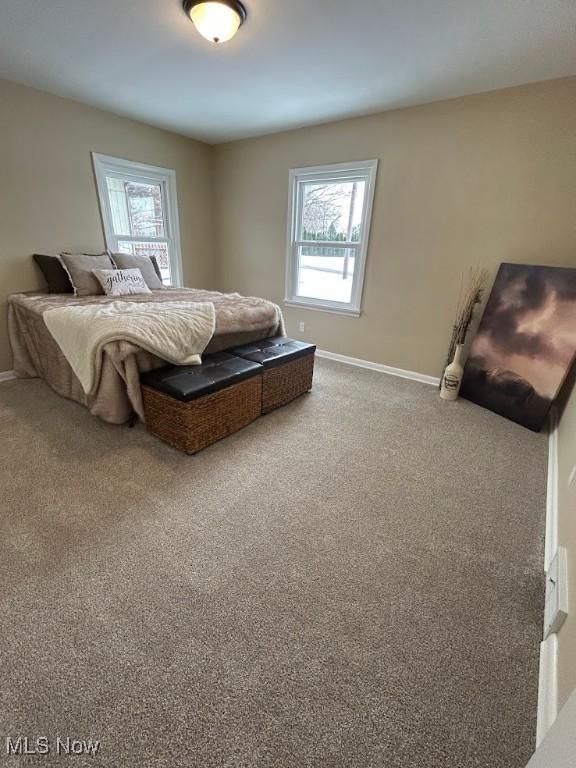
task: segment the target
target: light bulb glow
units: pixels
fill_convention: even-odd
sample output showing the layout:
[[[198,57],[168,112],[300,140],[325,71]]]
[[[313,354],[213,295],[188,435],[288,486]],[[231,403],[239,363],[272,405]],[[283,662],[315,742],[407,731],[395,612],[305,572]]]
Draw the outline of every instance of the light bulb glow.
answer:
[[[190,17],[199,33],[204,37],[214,43],[221,43],[230,40],[237,32],[242,20],[240,16],[234,9],[227,5],[216,1],[200,2],[190,9]]]

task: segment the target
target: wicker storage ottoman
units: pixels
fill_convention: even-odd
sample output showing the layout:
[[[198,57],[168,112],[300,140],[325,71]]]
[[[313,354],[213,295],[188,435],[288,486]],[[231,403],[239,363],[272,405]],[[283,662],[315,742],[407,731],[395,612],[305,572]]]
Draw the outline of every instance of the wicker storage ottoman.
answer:
[[[147,430],[174,447],[189,454],[193,454],[249,424],[261,415],[262,379],[262,366],[257,363],[239,358],[225,353],[204,356],[201,366],[168,366],[145,374],[141,377],[144,412]]]
[[[232,354],[247,360],[261,364],[263,368],[262,387],[262,413],[266,413],[289,402],[302,394],[311,390],[313,377],[315,345],[282,337],[275,337],[228,350]]]

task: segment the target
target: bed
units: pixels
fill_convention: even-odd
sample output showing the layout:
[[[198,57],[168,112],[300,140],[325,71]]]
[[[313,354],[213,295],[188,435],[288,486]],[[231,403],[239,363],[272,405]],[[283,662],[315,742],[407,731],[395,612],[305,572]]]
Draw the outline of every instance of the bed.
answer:
[[[8,325],[16,375],[23,378],[40,377],[58,394],[86,406],[92,414],[107,422],[118,424],[125,423],[135,411],[143,419],[143,412],[140,388],[140,373],[164,366],[165,361],[127,341],[115,341],[104,346],[101,368],[96,388],[90,395],[86,394],[67,360],[45,324],[43,314],[48,310],[66,306],[109,303],[120,298],[102,295],[79,298],[69,294],[22,293],[11,295],[8,300]],[[134,302],[192,301],[213,303],[215,311],[215,331],[204,353],[218,352],[234,346],[284,334],[282,313],[278,306],[264,299],[188,288],[168,288],[143,295],[123,296],[119,300]]]

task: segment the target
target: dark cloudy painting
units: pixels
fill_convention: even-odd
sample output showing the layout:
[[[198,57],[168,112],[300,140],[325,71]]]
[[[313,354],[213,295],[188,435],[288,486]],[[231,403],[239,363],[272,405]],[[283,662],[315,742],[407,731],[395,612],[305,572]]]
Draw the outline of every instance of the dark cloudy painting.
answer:
[[[466,365],[461,391],[462,396],[537,432],[543,427],[551,405],[558,393],[574,361],[576,353],[576,269],[506,264],[501,264]]]

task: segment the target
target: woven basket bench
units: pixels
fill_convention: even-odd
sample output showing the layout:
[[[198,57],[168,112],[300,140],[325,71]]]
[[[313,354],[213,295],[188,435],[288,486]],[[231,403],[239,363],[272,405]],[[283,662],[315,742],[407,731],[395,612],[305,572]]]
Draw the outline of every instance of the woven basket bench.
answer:
[[[261,415],[262,381],[262,365],[225,353],[204,356],[201,366],[168,366],[143,374],[141,378],[143,403],[146,425],[148,431],[174,447],[189,454],[193,454],[246,426]]]
[[[275,337],[228,350],[232,354],[249,361],[261,364],[263,368],[262,387],[262,414],[267,413],[291,401],[301,395],[311,390],[313,378],[315,345],[282,337]]]

